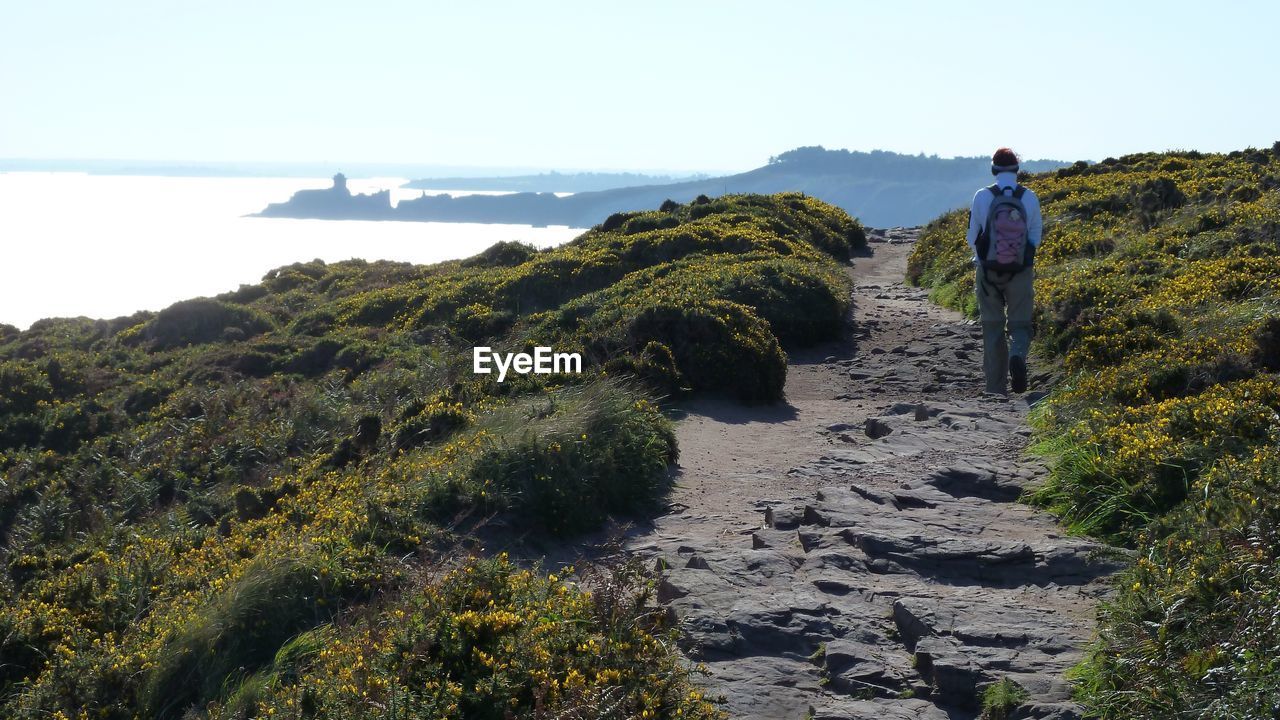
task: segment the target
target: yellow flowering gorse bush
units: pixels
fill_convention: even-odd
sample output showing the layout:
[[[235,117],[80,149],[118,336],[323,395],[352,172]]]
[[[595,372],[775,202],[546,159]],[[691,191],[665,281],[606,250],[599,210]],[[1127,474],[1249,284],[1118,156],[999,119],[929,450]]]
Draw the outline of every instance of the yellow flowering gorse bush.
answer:
[[[660,212],[620,213],[567,245],[543,251],[504,242],[472,258],[429,266],[382,262],[296,263],[232,292],[115,320],[48,319],[23,332],[0,325],[0,715],[7,718],[356,717],[557,717],[607,705],[627,717],[712,717],[660,622],[640,604],[604,608],[595,589],[489,559],[466,563],[451,574],[426,576],[458,549],[479,546],[473,530],[497,519],[517,535],[563,536],[597,528],[607,515],[648,513],[665,491],[676,439],[654,395],[713,390],[758,403],[779,397],[786,369],[782,343],[814,342],[838,334],[850,284],[837,263],[865,241],[860,226],[842,211],[801,195],[707,198]],[[476,343],[516,352],[539,344],[584,353],[584,373],[497,378],[472,375],[470,350]],[[628,597],[645,598],[643,578],[632,578]]]
[[[1023,179],[1042,198],[1046,237],[1036,257],[1036,329],[1041,360],[1059,362],[1063,378],[1034,413],[1042,451],[1054,460],[1050,482],[1035,496],[1076,529],[1137,547],[1137,563],[1117,584],[1117,596],[1103,609],[1100,642],[1079,673],[1084,698],[1095,713],[1107,718],[1272,717],[1280,712],[1280,636],[1275,612],[1280,563],[1280,463],[1280,160],[1277,147],[1212,156],[1195,152],[1133,155]],[[958,210],[931,223],[912,255],[908,279],[931,288],[936,299],[972,312],[972,269],[963,239],[967,214]]]

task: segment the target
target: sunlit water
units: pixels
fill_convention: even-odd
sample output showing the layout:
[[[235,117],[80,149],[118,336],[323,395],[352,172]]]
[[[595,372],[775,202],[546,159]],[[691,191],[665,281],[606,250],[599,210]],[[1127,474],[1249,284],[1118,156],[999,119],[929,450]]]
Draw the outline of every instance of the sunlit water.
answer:
[[[562,243],[583,232],[579,229],[500,224],[304,220],[243,217],[288,198],[298,189],[330,187],[330,178],[187,178],[140,176],[101,176],[70,173],[0,173],[0,322],[25,328],[39,318],[63,316],[116,317],[143,309],[158,310],[180,299],[221,293],[258,280],[271,268],[316,258],[329,262],[358,258],[427,263],[472,255],[500,240],[521,240],[543,247]],[[353,193],[391,188],[393,202],[420,195],[423,191],[398,189],[404,178],[377,178],[348,181]]]

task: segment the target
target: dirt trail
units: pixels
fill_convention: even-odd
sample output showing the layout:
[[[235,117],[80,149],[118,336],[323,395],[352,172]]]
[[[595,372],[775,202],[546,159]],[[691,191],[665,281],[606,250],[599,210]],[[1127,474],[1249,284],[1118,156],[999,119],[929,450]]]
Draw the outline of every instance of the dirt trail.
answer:
[[[982,395],[979,328],[901,283],[914,232],[898,230],[874,234],[871,254],[856,260],[853,334],[840,342],[791,355],[784,405],[751,409],[712,400],[691,401],[677,425],[681,456],[670,512],[631,534],[627,548],[664,568],[658,594],[681,624],[684,652],[708,667],[707,685],[735,718],[860,718],[916,720],[974,718],[982,685],[1009,676],[1029,691],[1032,699],[1014,718],[1078,718],[1061,674],[1076,662],[1093,628],[1093,605],[1106,588],[1102,578],[1115,569],[1114,555],[1091,541],[1063,536],[1051,518],[1013,500],[1045,474],[1043,467],[1020,456],[1028,435],[1026,412],[1036,393],[1008,398]]]

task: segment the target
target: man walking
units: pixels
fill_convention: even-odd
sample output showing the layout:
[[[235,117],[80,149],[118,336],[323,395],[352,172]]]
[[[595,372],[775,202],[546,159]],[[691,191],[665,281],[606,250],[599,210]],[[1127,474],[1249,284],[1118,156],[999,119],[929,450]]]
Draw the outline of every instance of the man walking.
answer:
[[[999,148],[992,157],[991,170],[996,182],[977,191],[971,207],[967,241],[972,250],[976,271],[976,292],[984,340],[983,366],[987,393],[1006,393],[1006,376],[1015,394],[1027,389],[1027,356],[1030,342],[1033,308],[1034,254],[1042,239],[1042,220],[1038,199],[1034,192],[1017,183],[1019,157],[1009,148]]]

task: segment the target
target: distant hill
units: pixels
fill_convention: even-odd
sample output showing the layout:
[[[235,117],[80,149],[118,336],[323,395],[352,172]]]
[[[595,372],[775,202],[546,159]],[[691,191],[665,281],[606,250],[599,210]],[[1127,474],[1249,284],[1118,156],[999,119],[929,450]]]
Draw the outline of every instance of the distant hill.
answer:
[[[494,176],[490,177],[443,177],[416,179],[404,184],[402,188],[417,189],[442,189],[472,191],[497,191],[574,193],[606,190],[618,188],[668,184],[690,180],[707,179],[707,174],[691,174],[686,176],[652,175],[625,172],[621,173],[592,172],[563,173],[552,171],[533,175]]]
[[[765,166],[735,175],[578,193],[560,198],[549,192],[522,192],[501,196],[466,196],[428,195],[391,206],[389,197],[353,196],[344,189],[301,191],[288,202],[270,205],[260,215],[276,217],[325,218],[506,223],[594,227],[616,211],[656,209],[667,199],[684,203],[701,195],[716,196],[733,193],[801,192],[838,206],[872,226],[921,225],[944,211],[969,204],[975,189],[990,182],[988,157],[944,158],[879,151],[863,152],[812,147],[796,148],[771,158]],[[1023,170],[1034,173],[1050,170],[1069,164],[1051,160],[1024,161]]]

